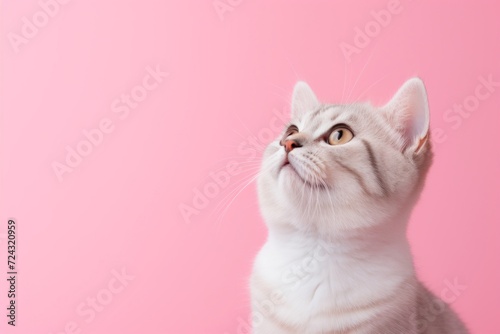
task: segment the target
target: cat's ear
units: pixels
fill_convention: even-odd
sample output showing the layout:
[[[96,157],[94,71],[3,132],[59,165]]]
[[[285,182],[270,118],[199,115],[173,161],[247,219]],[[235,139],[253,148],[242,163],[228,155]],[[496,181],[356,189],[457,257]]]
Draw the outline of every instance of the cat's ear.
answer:
[[[320,104],[314,93],[307,83],[300,81],[295,84],[293,92],[291,110],[292,108],[292,118],[295,119],[301,118],[305,113],[315,110],[320,106]]]
[[[430,120],[428,103],[426,90],[423,81],[418,78],[412,78],[405,82],[389,102],[382,108],[388,119],[390,124],[392,124],[401,135],[403,140],[403,150],[410,149],[414,152],[418,152],[422,148],[429,138],[429,124]]]

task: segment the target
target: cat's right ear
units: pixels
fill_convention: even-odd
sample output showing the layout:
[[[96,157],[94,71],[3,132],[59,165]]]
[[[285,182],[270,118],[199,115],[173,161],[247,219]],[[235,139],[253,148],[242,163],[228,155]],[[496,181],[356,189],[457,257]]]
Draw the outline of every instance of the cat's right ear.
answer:
[[[317,109],[320,105],[320,104],[314,93],[307,83],[300,81],[295,84],[293,92],[291,110],[292,108],[292,119],[299,119],[306,113]]]

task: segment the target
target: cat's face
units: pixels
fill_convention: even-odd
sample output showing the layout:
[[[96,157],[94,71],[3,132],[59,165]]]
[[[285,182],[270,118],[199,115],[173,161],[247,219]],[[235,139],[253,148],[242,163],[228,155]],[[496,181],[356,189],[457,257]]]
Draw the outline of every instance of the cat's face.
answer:
[[[258,184],[261,209],[268,224],[300,228],[327,234],[339,229],[349,229],[370,226],[409,212],[420,192],[431,158],[429,131],[429,116],[425,89],[420,79],[410,79],[386,106],[378,108],[366,103],[343,105],[320,104],[307,84],[299,82],[294,89],[291,120],[279,138],[269,144],[265,152]]]

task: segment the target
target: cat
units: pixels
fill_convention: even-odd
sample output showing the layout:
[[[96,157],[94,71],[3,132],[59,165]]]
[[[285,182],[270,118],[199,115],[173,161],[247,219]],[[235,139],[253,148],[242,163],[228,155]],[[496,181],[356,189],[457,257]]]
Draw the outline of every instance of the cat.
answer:
[[[268,145],[264,152],[257,185],[260,209],[268,229],[268,238],[256,258],[250,280],[253,334],[402,334],[467,334],[467,328],[450,307],[426,288],[416,277],[406,233],[407,223],[412,209],[420,195],[433,157],[429,132],[429,110],[425,86],[420,78],[412,78],[404,83],[389,102],[380,108],[367,103],[340,104],[321,104],[306,82],[298,82],[294,88],[291,106],[291,120],[280,137]]]

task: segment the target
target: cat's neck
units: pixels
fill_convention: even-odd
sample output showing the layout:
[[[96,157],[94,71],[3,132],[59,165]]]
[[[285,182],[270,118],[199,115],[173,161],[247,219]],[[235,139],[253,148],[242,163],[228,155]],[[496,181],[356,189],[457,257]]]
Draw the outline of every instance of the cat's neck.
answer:
[[[299,241],[300,240],[310,239],[319,242],[327,243],[332,245],[332,247],[339,246],[352,246],[382,242],[397,242],[405,238],[407,222],[403,219],[399,219],[379,224],[377,226],[364,228],[352,229],[336,230],[329,235],[323,235],[315,231],[306,229],[299,229],[289,224],[277,224],[269,228],[269,237],[273,240],[288,243],[290,239]]]
[[[295,229],[282,227],[278,228],[270,228],[267,242],[269,250],[279,252],[282,266],[292,259],[320,256],[324,266],[340,270],[344,268],[369,272],[380,266],[386,276],[392,269],[394,275],[413,275],[413,266],[411,254],[406,234],[407,217],[402,217],[373,227],[354,230],[338,231],[334,234],[326,237],[310,231],[308,232]]]

